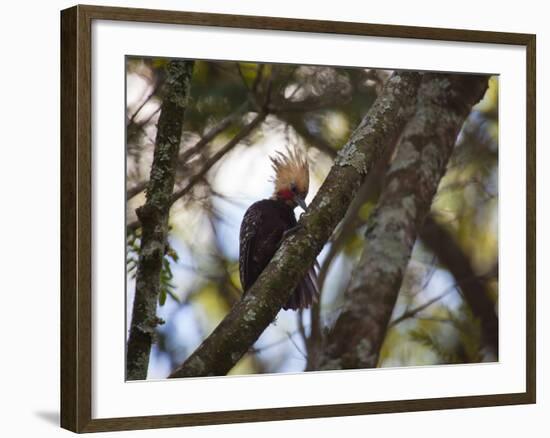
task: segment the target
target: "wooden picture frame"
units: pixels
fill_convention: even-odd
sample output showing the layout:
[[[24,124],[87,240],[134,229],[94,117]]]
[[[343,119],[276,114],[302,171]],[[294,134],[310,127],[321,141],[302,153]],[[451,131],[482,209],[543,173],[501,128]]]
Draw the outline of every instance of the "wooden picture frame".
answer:
[[[89,6],[76,6],[61,12],[61,427],[77,432],[88,432],[295,419],[491,406],[536,403],[535,268],[535,219],[536,215],[535,192],[535,69],[536,35],[495,32],[295,19]],[[92,414],[92,206],[92,158],[91,154],[92,112],[91,70],[92,66],[91,29],[93,20],[105,20],[255,29],[330,34],[469,42],[524,46],[526,50],[527,166],[526,218],[527,222],[526,347],[526,392],[518,393],[324,405],[165,415],[93,419]]]

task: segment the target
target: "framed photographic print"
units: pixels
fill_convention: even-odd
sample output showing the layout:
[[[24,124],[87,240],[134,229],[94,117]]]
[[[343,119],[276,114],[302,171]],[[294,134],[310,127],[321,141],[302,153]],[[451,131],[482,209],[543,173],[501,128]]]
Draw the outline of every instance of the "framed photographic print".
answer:
[[[62,200],[61,427],[85,432],[535,403],[535,35],[89,6],[76,6],[61,12]]]

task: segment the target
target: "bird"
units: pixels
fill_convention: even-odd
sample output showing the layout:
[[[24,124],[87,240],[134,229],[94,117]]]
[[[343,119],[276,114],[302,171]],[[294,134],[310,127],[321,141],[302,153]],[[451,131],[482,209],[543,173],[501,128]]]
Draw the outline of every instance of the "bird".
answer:
[[[239,268],[244,297],[248,291],[272,258],[286,236],[296,230],[298,226],[294,212],[295,207],[300,207],[305,211],[307,207],[305,201],[309,188],[309,169],[307,160],[304,154],[297,149],[287,147],[285,153],[279,152],[269,158],[275,174],[272,180],[274,184],[274,191],[271,198],[257,201],[250,206],[245,213],[240,227],[239,252]],[[293,310],[306,309],[319,300],[319,292],[315,264],[308,270],[284,306],[284,310]]]

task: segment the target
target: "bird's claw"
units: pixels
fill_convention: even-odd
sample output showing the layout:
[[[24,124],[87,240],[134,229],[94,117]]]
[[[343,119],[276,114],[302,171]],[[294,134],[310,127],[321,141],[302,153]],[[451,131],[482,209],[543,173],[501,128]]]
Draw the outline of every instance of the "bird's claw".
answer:
[[[290,236],[294,234],[302,228],[303,228],[303,225],[299,224],[295,225],[295,226],[284,231],[282,238],[282,240],[283,240]]]

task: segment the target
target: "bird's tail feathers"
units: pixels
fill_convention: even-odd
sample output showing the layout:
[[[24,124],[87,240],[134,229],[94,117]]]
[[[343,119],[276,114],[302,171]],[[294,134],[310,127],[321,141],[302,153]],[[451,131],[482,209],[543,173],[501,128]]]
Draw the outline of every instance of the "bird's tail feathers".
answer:
[[[318,284],[317,273],[314,266],[308,270],[296,289],[291,296],[283,309],[287,310],[289,309],[296,310],[309,308],[314,303],[318,302],[320,295]]]

